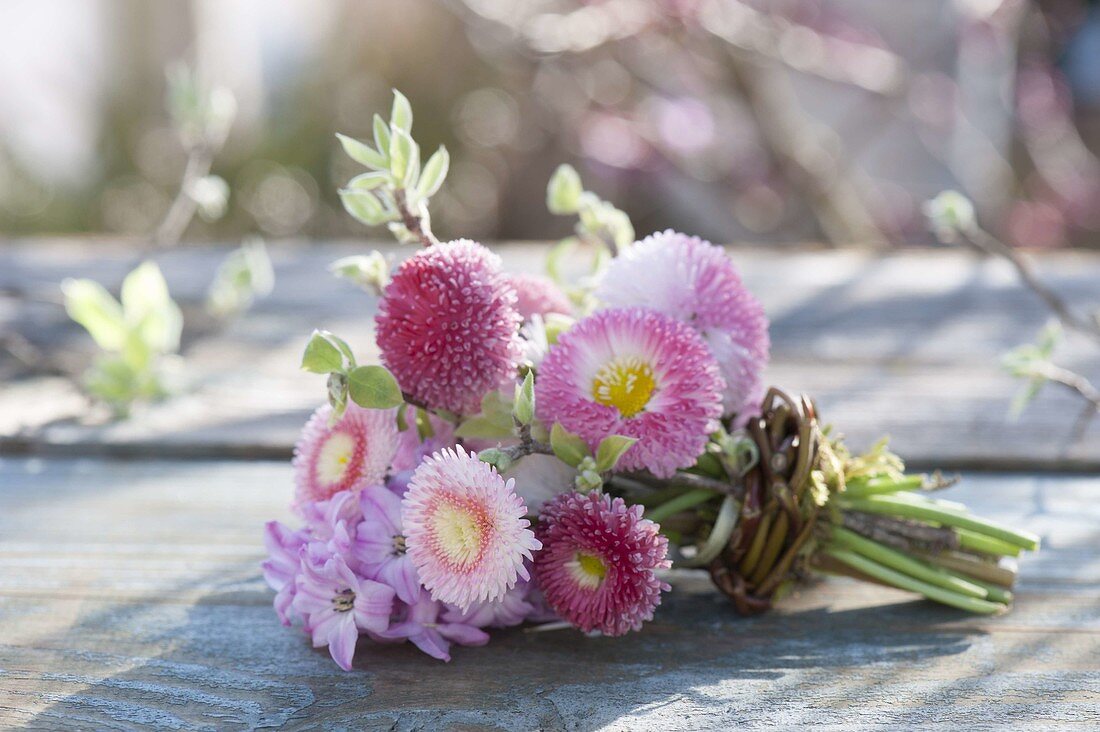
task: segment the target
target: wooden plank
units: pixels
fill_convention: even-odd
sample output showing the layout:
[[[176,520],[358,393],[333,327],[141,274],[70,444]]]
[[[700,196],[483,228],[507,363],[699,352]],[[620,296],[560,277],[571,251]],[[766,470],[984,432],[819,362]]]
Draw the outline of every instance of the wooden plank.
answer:
[[[718,730],[771,727],[1000,729],[1010,727],[1091,728],[1100,722],[1100,512],[1097,480],[1080,477],[971,476],[944,497],[968,501],[995,518],[1018,523],[1043,535],[1044,550],[1022,560],[1017,606],[1006,616],[984,619],[916,600],[903,593],[835,578],[802,588],[773,614],[742,620],[699,572],[672,572],[674,590],[642,633],[621,639],[589,638],[575,632],[498,631],[485,648],[455,649],[451,664],[436,663],[409,646],[362,645],[352,673],[343,673],[299,632],[279,626],[258,570],[262,521],[285,517],[292,473],[284,463],[150,462],[10,458],[0,461],[0,714],[0,725],[48,729],[375,729]]]
[[[762,298],[773,322],[773,362],[768,374],[773,383],[814,394],[825,416],[862,447],[886,432],[894,435],[896,448],[915,464],[957,467],[1100,470],[1100,419],[1075,443],[1072,434],[1080,403],[1050,387],[1019,421],[1011,418],[1008,405],[1020,384],[1001,372],[998,359],[1005,350],[1033,338],[1047,313],[1003,263],[979,260],[959,251],[911,250],[882,255],[851,251],[774,252],[742,249],[732,251],[751,288]],[[187,355],[194,388],[181,397],[150,408],[119,424],[88,424],[85,403],[72,383],[57,377],[16,381],[0,390],[0,450],[174,456],[285,456],[310,410],[323,398],[322,379],[296,370],[301,347],[313,327],[325,326],[347,337],[365,358],[372,358],[373,299],[346,284],[334,283],[325,266],[337,257],[366,248],[359,243],[274,245],[278,284],[275,293],[242,318],[220,329],[199,312],[204,289],[224,250],[194,247],[157,257],[190,314]],[[0,251],[0,288],[23,287],[46,297],[64,276],[81,274],[116,283],[133,259],[132,249],[69,241],[16,245]],[[0,330],[17,326],[47,350],[87,361],[90,342],[54,305],[0,299]],[[1061,252],[1038,257],[1039,270],[1063,296],[1078,306],[1097,305],[1095,283],[1100,275],[1100,254]],[[509,268],[537,272],[546,246],[530,243],[498,246]],[[1069,339],[1060,360],[1095,377],[1095,349],[1081,339]],[[10,359],[0,358],[0,373],[14,368]],[[410,251],[389,246],[385,250],[401,257]]]

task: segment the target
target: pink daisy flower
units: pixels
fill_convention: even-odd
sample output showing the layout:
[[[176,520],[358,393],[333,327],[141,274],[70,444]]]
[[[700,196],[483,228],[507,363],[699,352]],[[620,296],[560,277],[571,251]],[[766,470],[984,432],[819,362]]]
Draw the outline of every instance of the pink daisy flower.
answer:
[[[744,415],[758,408],[763,396],[763,371],[768,362],[770,344],[767,319],[760,303],[744,285],[736,266],[723,249],[703,240],[668,230],[652,235],[622,252],[609,266],[597,291],[598,298],[609,307],[643,305],[672,316],[691,325],[703,336],[720,366],[725,380],[724,413]]]
[[[383,363],[392,371],[402,388],[415,399],[431,407],[464,414],[477,413],[482,396],[514,376],[520,354],[517,332],[521,319],[515,308],[517,295],[501,270],[500,258],[481,245],[466,239],[424,248],[401,265],[385,289],[376,318],[377,340]]]
[[[517,294],[517,310],[524,320],[528,320],[534,315],[545,315],[551,313],[558,313],[568,315],[574,311],[569,299],[561,289],[549,278],[538,275],[519,273],[509,275],[509,280]]]
[[[332,657],[343,670],[350,670],[360,630],[383,632],[388,628],[394,597],[394,590],[386,585],[358,577],[347,565],[342,557],[336,555],[321,564],[306,560],[301,562],[301,572],[298,576],[292,607],[304,617],[306,631],[311,635],[314,647],[328,646]]]
[[[358,489],[368,485],[381,483],[397,450],[398,434],[394,410],[365,409],[350,403],[342,418],[333,426],[329,426],[331,407],[326,405],[316,410],[303,429],[295,448],[293,461],[296,485],[296,501],[298,505],[313,501],[322,501],[341,491]]]
[[[477,601],[495,600],[516,584],[518,578],[529,579],[524,563],[541,546],[528,527],[527,508],[514,491],[514,481],[507,482],[485,463],[457,447],[443,450],[424,460],[414,473],[402,503],[402,515],[408,552],[424,586],[434,599],[452,604],[464,610]]]
[[[642,506],[628,506],[620,499],[596,492],[585,495],[574,493],[562,494],[544,506],[536,530],[545,548],[535,555],[534,572],[540,589],[553,610],[583,631],[599,630],[606,635],[617,636],[639,628],[653,616],[654,609],[660,604],[660,593],[671,588],[656,578],[654,570],[672,566],[666,558],[668,543],[655,523],[642,517]]]
[[[537,415],[548,425],[556,422],[586,440],[594,451],[602,439],[614,433],[639,438],[618,463],[619,470],[647,469],[661,477],[670,477],[677,469],[693,465],[704,448],[708,436],[721,412],[723,381],[716,361],[698,334],[684,323],[650,309],[633,308],[604,310],[582,320],[560,336],[541,366],[536,384]]]

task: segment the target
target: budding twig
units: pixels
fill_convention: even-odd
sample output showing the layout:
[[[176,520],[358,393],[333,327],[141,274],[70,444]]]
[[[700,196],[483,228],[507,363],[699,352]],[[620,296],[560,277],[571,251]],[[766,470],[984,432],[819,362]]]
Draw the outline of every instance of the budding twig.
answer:
[[[409,205],[407,196],[404,188],[397,188],[394,193],[397,207],[405,227],[425,248],[439,243],[424,215],[414,212]]]

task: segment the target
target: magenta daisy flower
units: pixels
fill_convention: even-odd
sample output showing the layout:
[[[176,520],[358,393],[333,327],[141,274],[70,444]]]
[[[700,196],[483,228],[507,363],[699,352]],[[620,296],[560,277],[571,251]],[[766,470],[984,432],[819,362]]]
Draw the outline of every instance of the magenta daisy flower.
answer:
[[[529,529],[526,506],[514,491],[514,481],[507,482],[485,463],[458,447],[443,450],[424,460],[414,473],[402,503],[402,516],[408,554],[416,568],[423,586],[430,591],[433,599],[449,603],[465,610],[474,602],[498,599],[521,578],[530,578],[523,562],[541,546]]]
[[[726,414],[742,414],[758,407],[763,395],[763,371],[768,361],[770,344],[767,319],[760,303],[744,285],[736,267],[724,250],[706,241],[669,230],[652,235],[622,252],[610,265],[597,291],[598,298],[609,307],[643,305],[672,316],[693,326],[704,338],[720,366],[725,380],[724,409]]]
[[[538,275],[521,273],[509,275],[509,280],[517,294],[517,310],[524,320],[528,320],[534,315],[546,315],[550,313],[558,313],[568,315],[573,312],[573,307],[565,293],[549,278]]]
[[[716,361],[699,335],[686,324],[653,310],[634,308],[601,311],[582,320],[561,336],[542,363],[536,382],[537,415],[547,424],[556,422],[585,439],[594,451],[602,439],[615,433],[639,439],[619,460],[619,470],[647,469],[659,476],[669,477],[679,468],[691,466],[703,450],[708,436],[721,412],[723,381]]]
[[[638,629],[653,616],[654,609],[660,604],[660,593],[671,588],[656,578],[654,570],[672,566],[666,558],[668,543],[655,523],[642,517],[642,506],[628,506],[620,499],[596,492],[585,495],[574,493],[562,494],[544,506],[535,531],[545,547],[535,555],[534,572],[538,585],[551,608],[561,616],[585,632],[597,630],[612,637]]]
[[[394,410],[365,409],[350,403],[342,417],[333,427],[329,425],[331,406],[325,405],[318,409],[306,424],[295,447],[293,463],[295,471],[297,504],[326,500],[341,491],[358,489],[368,485],[381,483],[397,450],[398,434]]]
[[[477,412],[483,395],[514,376],[520,354],[517,332],[521,319],[515,308],[517,295],[501,270],[500,258],[481,245],[466,239],[425,248],[403,263],[384,292],[376,318],[377,340],[384,364],[392,371],[402,388],[415,399],[431,407],[464,414]]]

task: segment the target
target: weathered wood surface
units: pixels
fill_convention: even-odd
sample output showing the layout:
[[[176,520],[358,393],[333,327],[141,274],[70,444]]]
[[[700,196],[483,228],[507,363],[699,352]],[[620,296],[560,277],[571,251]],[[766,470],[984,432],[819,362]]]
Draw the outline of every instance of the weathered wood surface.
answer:
[[[825,416],[861,447],[885,432],[893,435],[895,447],[915,464],[1012,469],[1100,469],[1100,420],[1095,420],[1076,443],[1070,438],[1080,407],[1076,399],[1050,387],[1017,422],[1009,417],[1010,400],[1020,385],[1000,370],[999,358],[1007,349],[1033,339],[1048,313],[1003,262],[984,261],[960,251],[903,251],[884,255],[852,251],[777,252],[738,248],[733,253],[751,288],[761,297],[773,322],[772,383],[814,394]],[[217,330],[199,309],[205,288],[225,250],[202,248],[169,252],[158,257],[174,291],[190,312],[186,351],[195,388],[183,397],[155,406],[123,424],[89,425],[81,422],[87,408],[74,385],[62,377],[17,378],[23,370],[10,357],[0,356],[0,449],[9,451],[273,457],[286,455],[302,422],[324,393],[321,379],[296,370],[301,348],[313,327],[326,327],[343,335],[367,358],[371,355],[373,298],[331,278],[325,267],[338,256],[365,250],[365,243],[288,244],[273,246],[278,280],[275,293],[225,329]],[[75,369],[90,355],[90,342],[54,303],[16,299],[3,293],[17,287],[45,301],[57,297],[57,283],[66,276],[89,276],[115,284],[133,261],[133,250],[104,241],[23,241],[0,250],[0,334],[17,329],[52,355],[67,355],[66,366]],[[1100,254],[1062,252],[1038,257],[1039,271],[1061,295],[1081,308],[1100,305]],[[522,244],[497,246],[510,269],[539,271],[546,245]],[[1070,339],[1059,359],[1096,379],[1098,361],[1090,344]]]
[[[698,573],[672,573],[673,591],[642,633],[621,639],[587,638],[576,632],[497,631],[485,648],[456,648],[450,665],[434,661],[410,647],[363,645],[351,673],[342,672],[298,631],[278,624],[258,570],[261,523],[272,517],[285,518],[292,472],[283,462],[117,462],[98,459],[6,458],[0,465],[0,728],[63,729],[289,729],[726,730],[738,728],[929,729],[1095,729],[1100,723],[1100,510],[1097,482],[1086,477],[971,476],[945,496],[967,501],[995,518],[1016,522],[1044,536],[1044,551],[1023,559],[1017,603],[1011,613],[995,618],[977,618],[890,590],[835,578],[804,588],[773,614],[742,620]]]

